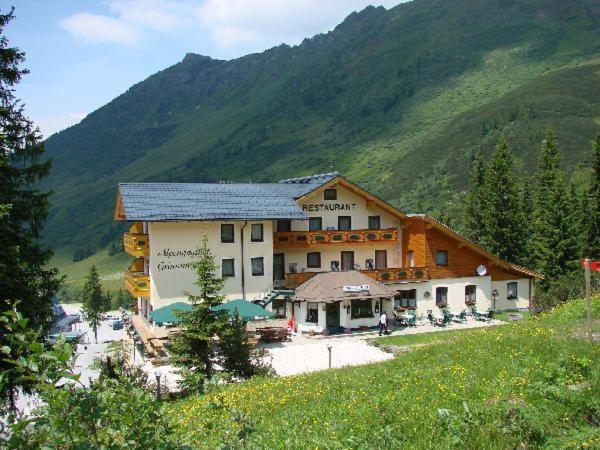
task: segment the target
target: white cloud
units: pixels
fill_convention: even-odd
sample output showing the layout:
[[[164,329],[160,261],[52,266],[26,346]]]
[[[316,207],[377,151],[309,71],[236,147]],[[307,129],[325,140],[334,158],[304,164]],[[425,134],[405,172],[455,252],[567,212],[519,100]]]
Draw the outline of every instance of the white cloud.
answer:
[[[193,13],[194,9],[198,6],[198,2],[169,0],[113,0],[108,5],[109,10],[114,16],[98,14],[79,13],[69,17],[60,22],[59,25],[77,39],[81,41],[94,43],[105,42],[128,45],[136,44],[148,32],[168,33],[190,27],[196,19]]]
[[[363,9],[369,5],[390,7],[404,0],[227,0],[206,0],[197,10],[197,14],[202,22],[211,32],[213,38],[221,48],[229,49],[233,47],[259,44],[264,48],[282,43],[296,44],[305,38],[321,32],[329,31],[353,11]]]
[[[86,113],[66,113],[68,114],[63,114],[47,116],[34,117],[32,118],[35,125],[39,127],[44,138],[47,138],[53,134],[66,128],[76,124],[86,117]]]
[[[79,13],[62,20],[59,25],[78,40],[85,42],[97,43],[102,42],[109,42],[128,45],[135,44],[138,39],[138,31],[133,27],[117,19],[108,16],[84,13]]]
[[[213,41],[222,49],[236,55],[254,51],[260,51],[280,43],[297,44],[303,39],[330,30],[353,11],[362,9],[369,5],[390,7],[407,0],[109,0],[108,5],[108,15],[80,13],[63,20],[60,25],[77,39],[86,42],[109,42],[130,45],[140,41],[150,33],[177,33],[190,30],[198,35],[200,26],[207,30]]]

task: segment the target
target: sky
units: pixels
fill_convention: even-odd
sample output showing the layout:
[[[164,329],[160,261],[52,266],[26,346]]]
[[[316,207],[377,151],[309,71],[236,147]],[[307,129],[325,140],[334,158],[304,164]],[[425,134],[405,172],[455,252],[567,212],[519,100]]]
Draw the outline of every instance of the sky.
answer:
[[[231,59],[250,53],[262,51],[282,43],[299,44],[303,39],[332,29],[353,11],[359,11],[368,5],[391,7],[402,0],[3,0],[0,12],[6,12],[9,4],[14,6],[16,18],[4,30],[11,46],[16,46],[26,53],[26,66],[30,71],[17,87],[16,94],[24,103],[27,114],[40,129],[45,137],[79,122],[86,115],[104,105],[139,81],[182,60],[186,53],[196,53],[220,59]]]

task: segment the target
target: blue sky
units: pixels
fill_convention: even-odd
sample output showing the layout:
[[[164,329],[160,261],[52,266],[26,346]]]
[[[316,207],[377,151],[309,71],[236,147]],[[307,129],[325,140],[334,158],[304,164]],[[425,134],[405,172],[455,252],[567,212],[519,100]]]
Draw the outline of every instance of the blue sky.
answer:
[[[154,73],[178,62],[188,51],[222,59],[229,59],[264,50],[280,43],[297,44],[304,38],[331,29],[353,11],[362,9],[370,4],[388,7],[398,4],[400,0],[54,0],[8,0],[2,2],[1,10],[5,13],[7,5],[14,4],[16,17],[5,30],[11,44],[26,52],[27,58],[25,65],[30,71],[17,88],[17,95],[26,103],[26,111],[46,136],[78,122],[87,114],[102,106],[134,84]]]

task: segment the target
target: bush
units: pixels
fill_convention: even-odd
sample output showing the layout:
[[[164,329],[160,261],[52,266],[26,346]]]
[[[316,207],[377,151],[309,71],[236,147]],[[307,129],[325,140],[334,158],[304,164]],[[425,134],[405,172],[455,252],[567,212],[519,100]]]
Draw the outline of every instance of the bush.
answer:
[[[585,288],[584,271],[581,269],[575,269],[552,281],[547,290],[539,289],[534,298],[531,306],[532,312],[537,313],[543,311],[547,311],[558,305],[574,299],[585,297]],[[592,272],[591,280],[592,294],[600,292],[600,273]]]

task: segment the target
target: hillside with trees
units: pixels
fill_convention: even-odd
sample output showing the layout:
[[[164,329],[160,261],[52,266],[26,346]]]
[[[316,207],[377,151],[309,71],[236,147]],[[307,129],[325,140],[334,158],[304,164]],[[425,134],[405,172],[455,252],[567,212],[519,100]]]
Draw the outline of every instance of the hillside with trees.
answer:
[[[50,137],[45,143],[54,163],[53,175],[43,183],[55,192],[45,235],[47,242],[81,258],[114,244],[119,238],[119,226],[111,221],[117,182],[146,181],[212,182],[221,180],[268,181],[334,169],[406,211],[460,218],[474,149],[489,157],[502,133],[514,154],[514,177],[535,169],[539,147],[548,126],[553,128],[565,154],[561,167],[582,180],[580,165],[598,131],[600,112],[600,8],[594,0],[415,0],[389,9],[370,7],[349,16],[331,32],[315,36],[294,47],[284,45],[227,62],[189,53],[181,62],[142,81],[71,128]]]

